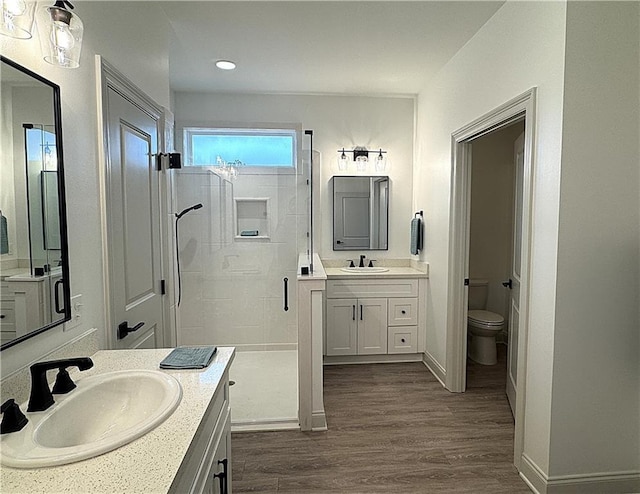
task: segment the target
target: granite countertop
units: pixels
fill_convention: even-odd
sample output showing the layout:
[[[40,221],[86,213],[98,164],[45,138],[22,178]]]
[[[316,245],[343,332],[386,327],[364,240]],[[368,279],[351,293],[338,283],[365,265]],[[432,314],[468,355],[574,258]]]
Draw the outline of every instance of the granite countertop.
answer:
[[[102,373],[126,369],[140,369],[159,370],[175,377],[181,383],[183,395],[180,404],[174,413],[156,428],[140,438],[115,450],[93,458],[63,466],[35,469],[17,469],[2,466],[0,472],[2,493],[55,493],[59,492],[78,493],[138,493],[142,492],[167,493],[201,422],[213,395],[222,384],[222,378],[233,360],[236,350],[232,347],[219,347],[210,366],[203,370],[160,370],[158,364],[172,349],[99,351],[91,357],[94,363],[94,368],[83,372],[69,373],[76,379]]]
[[[423,271],[409,266],[385,266],[389,270],[382,272],[345,272],[339,267],[325,267],[325,271],[328,279],[341,279],[382,278],[387,279],[410,278],[428,278],[428,272]]]

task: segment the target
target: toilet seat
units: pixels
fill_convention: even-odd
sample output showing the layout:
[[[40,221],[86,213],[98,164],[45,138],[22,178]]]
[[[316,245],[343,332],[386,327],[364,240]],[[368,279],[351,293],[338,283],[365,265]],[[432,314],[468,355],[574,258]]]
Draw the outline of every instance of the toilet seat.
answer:
[[[487,328],[496,328],[504,324],[504,319],[501,315],[494,313],[490,311],[482,310],[468,310],[468,322],[474,325]]]

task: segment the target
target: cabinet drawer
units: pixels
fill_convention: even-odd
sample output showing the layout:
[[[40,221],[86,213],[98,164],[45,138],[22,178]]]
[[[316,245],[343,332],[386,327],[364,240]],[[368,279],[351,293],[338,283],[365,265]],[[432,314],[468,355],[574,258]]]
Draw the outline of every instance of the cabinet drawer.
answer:
[[[6,302],[0,305],[0,327],[4,328],[7,325],[11,326],[15,325],[15,308],[14,304],[7,304]]]
[[[411,353],[417,353],[417,326],[400,326],[396,327],[388,327],[388,354]]]
[[[375,298],[386,297],[392,298],[401,297],[417,297],[418,293],[418,280],[414,279],[356,279],[352,280],[340,279],[327,281],[327,298],[360,298],[371,297]]]
[[[390,298],[388,301],[388,326],[398,326],[417,325],[417,298]]]

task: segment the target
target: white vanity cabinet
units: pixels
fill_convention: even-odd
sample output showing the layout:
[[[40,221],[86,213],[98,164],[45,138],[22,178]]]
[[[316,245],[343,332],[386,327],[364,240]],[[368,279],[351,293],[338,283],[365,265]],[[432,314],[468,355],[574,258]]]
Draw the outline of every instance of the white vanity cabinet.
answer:
[[[172,484],[169,492],[178,494],[231,494],[231,422],[229,400],[229,380],[227,371],[224,376],[221,385],[212,400],[176,476]]]
[[[418,295],[418,279],[409,279],[361,278],[363,279],[342,279],[328,280],[327,285],[326,316],[326,341],[325,352],[327,356],[365,355],[411,353],[417,353]]]

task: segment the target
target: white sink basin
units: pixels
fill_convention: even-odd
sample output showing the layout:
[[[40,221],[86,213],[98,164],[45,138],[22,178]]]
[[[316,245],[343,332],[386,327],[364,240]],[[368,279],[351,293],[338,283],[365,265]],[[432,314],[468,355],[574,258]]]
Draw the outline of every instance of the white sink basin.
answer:
[[[124,370],[77,379],[77,388],[65,395],[53,395],[56,402],[51,408],[43,412],[25,413],[29,421],[23,430],[1,436],[0,458],[3,465],[18,468],[34,468],[61,465],[94,457],[122,446],[144,435],[156,427],[172,414],[179,404],[182,396],[182,390],[178,381],[170,375],[158,371],[144,370]],[[23,413],[27,407],[26,403],[21,406]]]
[[[345,272],[358,273],[377,273],[389,271],[389,269],[384,267],[344,267],[340,269]]]

